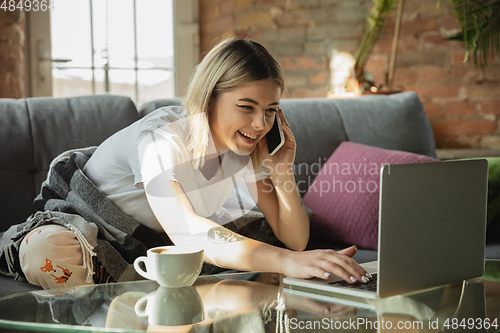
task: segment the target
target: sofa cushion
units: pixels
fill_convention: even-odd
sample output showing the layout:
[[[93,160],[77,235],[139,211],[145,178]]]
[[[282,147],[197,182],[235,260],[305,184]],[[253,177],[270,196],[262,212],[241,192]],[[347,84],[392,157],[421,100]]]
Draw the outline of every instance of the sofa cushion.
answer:
[[[297,147],[294,168],[294,172],[299,192],[304,195],[315,176],[320,172],[320,165],[326,161],[340,143],[348,140],[343,125],[340,115],[333,100],[325,98],[299,98],[295,99],[281,99],[280,106],[283,110],[295,138]]]
[[[177,106],[182,105],[182,99],[178,97],[177,98],[173,98],[161,99],[148,102],[140,106],[138,111],[140,119],[141,118],[145,116],[155,110],[161,107],[168,106]]]
[[[37,170],[47,170],[51,160],[66,150],[98,145],[111,135],[139,119],[138,113],[133,102],[126,96],[96,95],[67,98],[30,98],[26,100],[33,136],[34,159]]]
[[[436,157],[433,131],[421,102],[415,92],[409,91],[390,95],[369,95],[358,98],[353,102],[348,99],[342,99],[334,100],[340,115],[349,141],[387,149],[398,150]]]
[[[488,194],[487,217],[487,227],[492,229],[496,224],[500,224],[500,157],[488,157],[483,159],[488,160]],[[473,160],[478,158],[465,158],[463,159],[457,159],[460,160]],[[500,239],[500,235],[495,237]]]
[[[33,139],[30,124],[30,120],[26,103],[26,100],[6,99],[0,99],[0,142],[3,144],[0,152],[0,170],[30,171],[34,169],[33,148]]]
[[[487,158],[489,171],[488,174],[488,200],[487,219],[487,223],[489,227],[493,223],[499,223],[500,217],[500,157],[493,157],[491,158]]]
[[[31,284],[26,281],[21,282],[16,280],[9,276],[0,275],[0,297],[2,297],[18,293],[24,292],[28,292],[33,291],[40,290],[43,288]],[[0,332],[4,332],[1,329]]]
[[[35,194],[35,186],[31,172],[35,167],[33,152],[33,139],[30,124],[30,120],[26,104],[26,100],[8,99],[0,99],[0,141],[2,145],[0,152],[0,199],[0,232],[5,231],[10,225],[19,223],[24,221],[26,217],[34,211],[31,202]]]
[[[23,222],[34,212],[32,205],[33,200],[40,189],[41,182],[45,179],[49,165],[52,159],[64,151],[82,147],[98,145],[112,134],[139,119],[138,113],[133,102],[128,97],[105,95],[65,98],[53,98],[45,97],[21,99],[0,99],[0,141],[2,145],[0,152],[0,186],[2,190],[0,197],[0,232],[8,229],[11,225]]]
[[[311,238],[353,244],[363,248],[377,249],[378,240],[379,179],[381,167],[385,164],[395,164],[433,162],[438,160],[427,156],[400,151],[377,148],[350,142],[343,142],[335,151],[325,164],[304,197],[304,201],[316,214],[311,223]]]

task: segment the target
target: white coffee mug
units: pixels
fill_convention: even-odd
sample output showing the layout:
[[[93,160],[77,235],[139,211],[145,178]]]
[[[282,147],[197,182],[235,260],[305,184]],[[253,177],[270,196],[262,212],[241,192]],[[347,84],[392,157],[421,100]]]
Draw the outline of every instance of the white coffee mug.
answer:
[[[190,286],[195,282],[201,271],[204,257],[204,253],[203,249],[191,246],[164,246],[149,249],[147,252],[147,257],[143,256],[137,258],[134,262],[134,267],[138,274],[148,279],[154,280],[164,287],[177,288]],[[143,270],[139,263],[145,264],[146,270]]]

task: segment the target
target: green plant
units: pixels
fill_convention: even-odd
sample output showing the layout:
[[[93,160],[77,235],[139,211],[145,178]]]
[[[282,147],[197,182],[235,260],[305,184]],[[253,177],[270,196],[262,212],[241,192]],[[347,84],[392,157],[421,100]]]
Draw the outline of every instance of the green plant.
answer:
[[[372,52],[373,48],[376,43],[385,24],[385,20],[390,13],[394,5],[398,3],[399,0],[373,0],[374,4],[367,19],[367,26],[360,45],[356,53],[354,69],[356,78],[362,88],[366,89],[373,85],[373,79],[369,73],[365,72],[365,65]]]
[[[495,55],[500,57],[500,0],[446,0],[455,6],[453,9],[462,31],[458,34],[446,39],[451,40],[456,40],[464,42],[466,57],[465,62],[471,54],[475,65],[485,67],[488,63],[488,59]]]

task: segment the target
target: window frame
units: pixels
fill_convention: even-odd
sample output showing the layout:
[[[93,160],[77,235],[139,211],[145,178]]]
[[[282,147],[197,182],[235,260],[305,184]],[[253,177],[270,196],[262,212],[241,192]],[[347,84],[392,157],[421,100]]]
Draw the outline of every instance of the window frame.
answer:
[[[62,59],[52,59],[51,50],[50,11],[26,12],[25,29],[25,36],[26,40],[25,47],[25,71],[26,75],[25,84],[26,97],[53,96],[52,88],[53,84],[52,73],[52,62],[62,62]],[[183,96],[193,70],[199,60],[199,20],[198,0],[173,0],[174,26],[174,66],[173,70],[174,78],[174,93],[177,98]],[[136,77],[139,70],[148,70],[135,68]],[[57,10],[57,2],[54,2],[55,7]]]

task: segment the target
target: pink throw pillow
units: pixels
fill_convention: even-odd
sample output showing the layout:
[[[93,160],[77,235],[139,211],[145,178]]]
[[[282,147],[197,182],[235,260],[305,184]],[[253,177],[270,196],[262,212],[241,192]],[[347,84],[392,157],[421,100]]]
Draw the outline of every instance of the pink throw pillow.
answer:
[[[350,142],[342,142],[330,157],[310,186],[304,197],[304,203],[316,213],[311,222],[311,238],[321,240],[354,244],[363,248],[378,249],[378,225],[380,168],[385,164],[400,164],[434,162],[439,160],[426,156],[407,152],[383,149]]]

